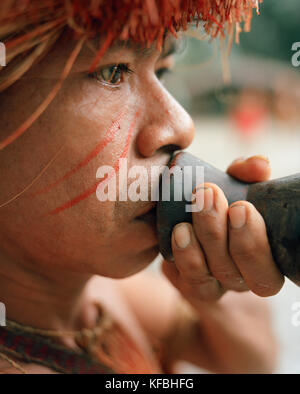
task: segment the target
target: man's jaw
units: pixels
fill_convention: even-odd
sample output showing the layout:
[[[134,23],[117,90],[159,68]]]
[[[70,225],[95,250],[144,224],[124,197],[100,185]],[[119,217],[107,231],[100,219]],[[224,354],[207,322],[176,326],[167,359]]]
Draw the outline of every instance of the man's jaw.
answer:
[[[154,226],[156,226],[156,204],[154,201],[153,203],[149,203],[143,210],[143,211],[139,213],[139,214],[136,218],[136,220],[144,221]]]

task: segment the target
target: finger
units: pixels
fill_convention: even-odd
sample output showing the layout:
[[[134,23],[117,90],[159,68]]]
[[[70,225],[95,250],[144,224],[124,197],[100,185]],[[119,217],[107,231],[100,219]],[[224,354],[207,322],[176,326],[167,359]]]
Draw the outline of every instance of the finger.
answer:
[[[173,285],[174,287],[178,288],[179,271],[178,271],[174,262],[168,261],[169,260],[164,260],[161,267],[164,274],[170,281]]]
[[[266,157],[259,155],[253,156],[245,160],[243,159],[238,159],[231,164],[227,170],[227,173],[236,178],[243,181],[248,182],[259,182],[268,180],[270,176],[271,172],[269,161]]]
[[[217,185],[209,183],[205,183],[203,187],[198,187],[196,193],[196,198],[195,202],[203,200],[203,209],[197,212],[193,212],[193,223],[196,236],[204,251],[207,263],[210,271],[215,278],[221,283],[224,288],[239,291],[244,291],[249,290],[243,279],[241,274],[231,258],[228,247],[228,204],[225,196],[223,192]]]
[[[229,234],[229,248],[231,256],[238,267],[245,281],[250,289],[256,294],[260,296],[271,296],[279,292],[284,282],[284,277],[277,268],[273,259],[267,236],[265,224],[261,215],[251,203],[244,201],[240,201],[231,205],[229,212],[230,225]]]
[[[197,240],[192,227],[190,223],[179,223],[174,229],[172,236],[172,247],[174,260],[176,267],[180,274],[179,289],[188,299],[193,298],[194,300],[211,301],[218,300],[224,292],[219,283],[210,273],[206,264],[205,257]]]

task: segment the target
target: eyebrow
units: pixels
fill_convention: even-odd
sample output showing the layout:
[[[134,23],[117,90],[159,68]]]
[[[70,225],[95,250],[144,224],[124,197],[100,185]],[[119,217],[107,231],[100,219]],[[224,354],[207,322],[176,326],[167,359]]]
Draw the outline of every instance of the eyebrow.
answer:
[[[149,48],[145,48],[141,47],[136,44],[129,41],[120,41],[122,42],[117,42],[107,51],[115,52],[125,48],[131,50],[137,57],[142,58],[146,58],[151,56],[156,50],[155,44],[152,44]],[[178,51],[179,47],[178,41],[180,40],[170,36],[169,41],[164,41],[163,48],[160,54],[159,59],[164,59],[174,54]]]
[[[162,50],[160,54],[159,59],[163,59],[174,54],[175,54],[178,49],[178,44],[176,39],[172,38],[167,42],[164,42]],[[145,57],[150,57],[156,49],[154,44],[149,48],[137,48],[137,47],[133,45],[133,48],[131,48],[138,57],[147,58]],[[132,47],[131,43],[129,43],[129,47]]]

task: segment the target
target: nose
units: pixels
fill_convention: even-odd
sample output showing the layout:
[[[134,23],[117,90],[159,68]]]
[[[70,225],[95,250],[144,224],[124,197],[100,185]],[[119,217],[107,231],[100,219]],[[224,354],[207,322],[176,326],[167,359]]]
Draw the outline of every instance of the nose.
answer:
[[[184,149],[189,146],[193,139],[195,130],[194,123],[189,115],[184,109],[163,87],[160,83],[156,84],[154,82],[145,96],[144,107],[142,111],[141,122],[137,139],[138,150],[143,157],[151,157],[160,149],[168,146],[172,146],[173,150],[180,149]]]

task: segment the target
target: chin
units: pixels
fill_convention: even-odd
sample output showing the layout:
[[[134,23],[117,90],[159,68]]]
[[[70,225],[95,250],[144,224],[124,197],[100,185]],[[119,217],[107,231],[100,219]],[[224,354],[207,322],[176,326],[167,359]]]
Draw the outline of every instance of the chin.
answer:
[[[113,279],[124,279],[138,273],[149,266],[155,259],[159,255],[159,251],[158,244],[152,247],[142,251],[135,255],[136,256],[129,257],[121,262],[118,263],[118,271],[108,273],[107,275],[101,275],[109,277]]]
[[[138,261],[144,262],[144,268],[151,264],[159,254],[159,249],[158,245],[156,245],[140,253],[137,257],[140,260]]]
[[[146,268],[155,260],[159,253],[159,249],[158,245],[156,245],[152,247],[141,252],[133,258],[135,262],[134,266],[128,276],[135,274]]]

